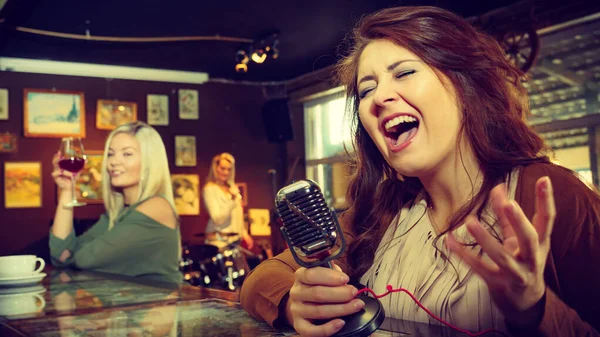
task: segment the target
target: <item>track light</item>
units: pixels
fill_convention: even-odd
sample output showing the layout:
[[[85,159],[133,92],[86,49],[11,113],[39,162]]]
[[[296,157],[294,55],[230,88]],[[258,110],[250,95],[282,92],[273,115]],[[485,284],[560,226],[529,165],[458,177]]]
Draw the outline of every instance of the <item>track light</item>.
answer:
[[[277,48],[279,41],[277,33],[273,33],[261,39],[257,42],[251,45],[249,45],[237,51],[236,58],[237,63],[235,67],[237,73],[246,73],[248,70],[249,59],[258,64],[261,64],[265,62],[267,58],[277,59],[279,56],[279,49]]]
[[[248,67],[247,64],[245,64],[238,63],[235,67],[236,72],[241,73],[246,73],[248,71]]]
[[[238,51],[236,55],[236,59],[237,63],[235,67],[236,72],[241,73],[246,73],[248,69],[247,64],[249,60],[247,53],[246,53],[243,49]]]
[[[264,62],[266,60],[267,56],[267,55],[263,49],[262,48],[257,50],[256,50],[253,52],[251,57],[254,62],[260,64]]]
[[[277,46],[279,42],[278,38],[274,38],[271,44],[271,46],[268,46],[266,47],[267,55],[273,58],[273,59],[277,59],[279,55],[279,51],[277,47]]]

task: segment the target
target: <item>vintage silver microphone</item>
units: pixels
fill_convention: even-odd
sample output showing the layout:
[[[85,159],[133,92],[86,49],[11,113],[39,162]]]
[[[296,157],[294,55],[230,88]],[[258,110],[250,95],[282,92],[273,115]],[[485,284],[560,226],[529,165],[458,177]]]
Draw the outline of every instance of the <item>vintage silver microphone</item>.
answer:
[[[283,223],[280,229],[296,262],[300,265],[307,268],[319,266],[331,266],[331,261],[342,255],[346,247],[346,243],[334,209],[328,208],[320,188],[313,180],[300,180],[280,189],[275,198],[275,205]],[[346,323],[342,329],[333,336],[367,336],[374,332],[381,324],[385,317],[383,308],[379,300],[365,295],[358,297],[365,302],[365,307],[360,311],[349,316],[341,317]]]

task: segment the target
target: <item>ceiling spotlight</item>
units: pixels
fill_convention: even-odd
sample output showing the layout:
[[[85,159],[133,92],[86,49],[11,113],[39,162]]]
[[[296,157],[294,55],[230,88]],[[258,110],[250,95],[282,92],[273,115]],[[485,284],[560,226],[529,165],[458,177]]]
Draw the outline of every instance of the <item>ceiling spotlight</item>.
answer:
[[[236,61],[237,63],[235,67],[236,72],[241,73],[246,73],[248,69],[247,64],[249,60],[247,53],[242,49],[237,52],[236,57]]]
[[[248,71],[248,67],[247,64],[241,63],[237,63],[235,67],[236,72],[241,73],[246,73]]]
[[[273,59],[277,59],[279,56],[279,51],[277,47],[279,41],[276,37],[272,42],[271,46],[269,46],[266,48],[267,52],[267,55],[273,58]]]
[[[236,59],[237,63],[241,63],[246,64],[248,63],[248,56],[245,50],[242,49],[238,51],[236,55]]]
[[[267,56],[267,55],[263,49],[262,48],[253,52],[251,57],[253,61],[260,64],[264,62]]]

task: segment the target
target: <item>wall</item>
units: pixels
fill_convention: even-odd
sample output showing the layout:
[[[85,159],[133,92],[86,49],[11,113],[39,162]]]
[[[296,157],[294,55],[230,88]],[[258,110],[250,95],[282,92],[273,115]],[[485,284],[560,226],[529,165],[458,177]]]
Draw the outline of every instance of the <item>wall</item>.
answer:
[[[562,149],[554,150],[555,158],[559,161],[561,165],[573,170],[582,169],[590,169],[590,155],[588,146],[580,146],[578,147],[574,147]]]
[[[51,177],[51,158],[58,149],[61,140],[54,138],[23,138],[23,88],[30,88],[81,91],[85,93],[86,126],[87,136],[84,140],[85,148],[89,150],[102,149],[109,131],[97,130],[95,126],[96,102],[99,98],[138,102],[138,119],[146,122],[146,94],[169,94],[170,126],[155,126],[161,135],[168,151],[171,173],[197,173],[203,185],[211,159],[218,152],[229,151],[236,157],[237,165],[236,181],[248,183],[249,208],[271,208],[273,204],[271,181],[267,171],[272,168],[279,169],[282,161],[278,159],[281,146],[267,142],[261,118],[261,107],[265,100],[261,86],[255,86],[214,83],[195,85],[89,78],[78,77],[0,72],[0,87],[9,89],[9,121],[0,121],[0,133],[9,131],[18,135],[18,153],[0,153],[1,176],[0,185],[4,188],[4,161],[42,161],[42,207],[29,209],[4,209],[4,192],[0,193],[0,255],[29,252],[36,247],[47,247],[47,235],[56,205],[56,187]],[[174,167],[174,135],[195,135],[197,143],[197,167]],[[178,119],[177,92],[178,88],[197,89],[199,93],[200,120],[185,121]],[[207,218],[206,211],[202,202],[200,216],[182,216],[181,223],[183,241],[192,241],[195,233],[203,233]],[[103,211],[103,205],[90,205],[76,209],[75,217],[84,219],[97,218]]]

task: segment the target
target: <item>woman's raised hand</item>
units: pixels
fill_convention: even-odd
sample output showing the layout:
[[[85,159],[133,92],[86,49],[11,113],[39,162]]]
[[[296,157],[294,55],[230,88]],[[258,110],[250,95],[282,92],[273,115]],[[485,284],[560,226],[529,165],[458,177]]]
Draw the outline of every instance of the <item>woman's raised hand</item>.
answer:
[[[550,240],[556,212],[551,182],[548,177],[542,177],[536,182],[535,214],[530,222],[516,202],[508,200],[505,185],[496,186],[490,193],[491,202],[503,232],[503,242],[501,243],[482,227],[479,221],[471,216],[464,222],[468,230],[490,259],[479,257],[458,243],[453,236],[449,235],[446,242],[449,248],[466,262],[487,284],[491,295],[497,305],[503,312],[508,322],[515,326],[524,326],[533,324],[543,309],[538,305],[545,294],[546,286],[543,273],[550,248]]]
[[[334,265],[335,269],[321,267],[309,268],[299,268],[295,274],[295,282],[289,293],[289,297],[286,306],[286,317],[288,321],[301,336],[317,337],[332,336],[344,326],[344,320],[337,318],[357,312],[365,306],[364,302],[359,299],[353,299],[358,291],[354,286],[348,285],[349,278],[339,267]],[[317,320],[324,321],[320,323],[314,322]]]
[[[52,177],[62,193],[66,192],[71,193],[71,183],[72,185],[71,179],[72,173],[61,169],[58,164],[60,157],[60,153],[57,152],[53,157],[52,163],[54,168],[52,173]]]

